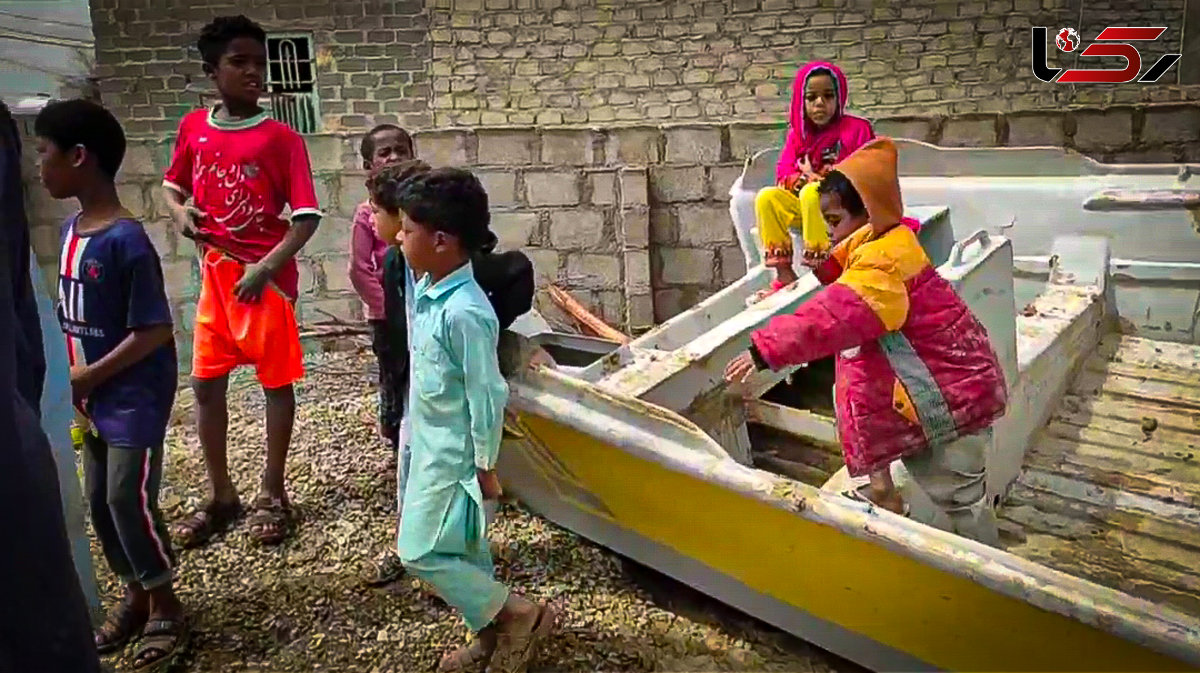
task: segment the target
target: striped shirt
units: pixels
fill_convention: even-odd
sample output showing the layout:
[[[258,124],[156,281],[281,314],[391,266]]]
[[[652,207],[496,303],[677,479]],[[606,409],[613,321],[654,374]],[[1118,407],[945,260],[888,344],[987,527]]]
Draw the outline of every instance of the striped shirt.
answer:
[[[101,230],[82,235],[76,232],[77,215],[63,225],[58,290],[58,316],[67,341],[68,358],[72,367],[94,363],[116,348],[134,330],[173,324],[158,255],[139,221],[122,219]],[[150,448],[163,441],[176,386],[177,358],[173,340],[98,386],[87,398],[85,409],[100,437],[112,447]]]

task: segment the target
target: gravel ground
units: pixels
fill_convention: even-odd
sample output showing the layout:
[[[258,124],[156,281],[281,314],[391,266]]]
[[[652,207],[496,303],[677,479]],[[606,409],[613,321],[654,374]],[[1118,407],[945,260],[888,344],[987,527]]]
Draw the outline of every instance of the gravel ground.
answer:
[[[290,494],[300,520],[297,533],[278,549],[261,549],[253,543],[244,523],[205,548],[181,553],[177,588],[192,616],[193,632],[190,652],[175,669],[195,671],[326,671],[374,673],[433,670],[442,651],[468,637],[459,617],[407,578],[381,590],[365,588],[359,578],[363,561],[385,550],[393,537],[394,483],[383,468],[387,449],[375,434],[375,397],[370,382],[375,362],[361,350],[313,356],[306,381],[300,386],[295,435],[289,461]],[[860,671],[857,667],[736,612],[643,567],[624,560],[520,508],[504,507],[491,535],[501,549],[497,572],[502,580],[534,597],[560,599],[564,611],[559,631],[533,662],[531,671]],[[191,394],[183,392],[177,403],[177,421],[170,433],[162,502],[169,522],[199,504],[205,492],[204,468],[191,420]],[[230,464],[245,503],[254,496],[263,458],[262,395],[245,371],[232,382],[230,401]],[[92,543],[107,608],[121,592]],[[119,670],[128,670],[133,648],[109,661]]]

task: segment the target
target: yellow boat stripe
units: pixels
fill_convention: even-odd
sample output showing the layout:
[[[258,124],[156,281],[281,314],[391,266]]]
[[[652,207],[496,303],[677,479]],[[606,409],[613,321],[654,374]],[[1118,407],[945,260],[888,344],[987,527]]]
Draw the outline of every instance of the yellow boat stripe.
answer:
[[[945,670],[974,671],[1161,671],[1190,669],[1179,661],[1057,613],[1049,612],[883,547],[723,487],[630,455],[555,422],[522,414],[522,430],[571,475],[579,487],[607,506],[615,523],[699,561],[757,591]]]

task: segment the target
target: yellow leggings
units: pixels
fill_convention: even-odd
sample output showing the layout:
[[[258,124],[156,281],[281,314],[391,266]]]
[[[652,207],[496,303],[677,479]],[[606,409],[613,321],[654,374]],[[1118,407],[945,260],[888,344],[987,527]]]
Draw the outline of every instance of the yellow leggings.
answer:
[[[756,217],[759,236],[763,246],[765,264],[769,267],[791,266],[793,256],[792,230],[800,229],[805,247],[811,250],[824,250],[829,244],[827,228],[821,213],[817,182],[809,182],[802,187],[798,195],[778,186],[766,187],[759,191],[755,200]]]

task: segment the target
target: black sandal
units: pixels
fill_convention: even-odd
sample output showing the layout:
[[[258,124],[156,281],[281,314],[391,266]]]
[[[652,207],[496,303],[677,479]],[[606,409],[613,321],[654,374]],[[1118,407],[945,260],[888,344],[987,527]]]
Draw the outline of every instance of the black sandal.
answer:
[[[126,596],[110,613],[104,623],[94,634],[94,641],[98,654],[107,655],[122,649],[139,631],[147,622],[149,616],[148,612],[140,613],[134,609]]]
[[[392,583],[404,576],[405,572],[404,566],[397,555],[393,552],[388,552],[369,562],[364,566],[362,577],[364,584],[370,587],[381,587]]]
[[[204,545],[217,535],[228,530],[243,513],[241,502],[225,503],[210,501],[201,509],[196,511],[186,519],[178,522],[171,529],[176,542],[182,549],[190,549]]]
[[[160,671],[166,671],[184,649],[189,633],[185,619],[161,618],[149,621],[142,632],[142,639],[133,659],[133,670],[142,670],[152,667]]]

